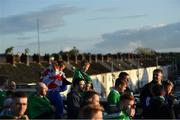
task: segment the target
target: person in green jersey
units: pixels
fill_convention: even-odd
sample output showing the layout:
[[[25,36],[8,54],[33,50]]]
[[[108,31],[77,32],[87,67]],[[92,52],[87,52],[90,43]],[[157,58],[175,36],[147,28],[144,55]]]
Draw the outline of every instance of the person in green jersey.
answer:
[[[74,72],[73,79],[73,81],[77,79],[83,79],[84,80],[86,85],[89,84],[91,84],[91,88],[93,88],[92,80],[88,74],[86,73],[88,70],[90,66],[90,64],[87,60],[83,60],[80,64],[79,68],[76,68]]]
[[[54,111],[53,110],[53,106],[52,106],[50,101],[49,100],[46,96],[48,89],[48,88],[43,82],[39,82],[37,85],[37,92],[36,94],[29,97],[28,106],[28,115],[30,119],[44,118],[48,119],[46,118],[50,118],[54,117],[52,115]]]
[[[119,104],[120,111],[116,113],[110,114],[107,116],[106,115],[106,119],[110,119],[125,120],[129,120],[133,118],[134,118],[135,114],[135,106],[134,102],[135,104],[135,98],[131,95],[126,93],[122,95],[120,99],[120,106]]]
[[[120,111],[119,107],[121,95],[122,95],[126,88],[126,84],[127,85],[125,81],[120,80],[118,79],[120,78],[116,79],[115,86],[110,92],[107,98],[108,102],[108,112],[109,114],[118,112]]]
[[[133,96],[129,94],[125,94],[121,96],[120,103],[120,108],[121,110],[119,118],[122,120],[131,120],[129,119],[134,118],[135,114],[135,100],[134,96]]]
[[[8,84],[6,90],[4,90],[4,96],[3,97],[5,98],[3,102],[3,107],[2,105],[0,116],[4,114],[8,114],[9,110],[10,112],[10,107],[12,103],[12,97],[13,97],[16,90],[16,83],[13,81],[8,81]],[[1,93],[1,101],[2,99],[2,91]]]

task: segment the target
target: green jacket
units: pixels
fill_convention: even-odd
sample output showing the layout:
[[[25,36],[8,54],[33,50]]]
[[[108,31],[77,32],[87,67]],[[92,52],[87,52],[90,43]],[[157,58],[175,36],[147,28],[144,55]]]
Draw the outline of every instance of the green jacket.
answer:
[[[6,92],[7,91],[0,90],[0,108],[4,107],[3,106],[4,100],[5,100],[7,95]]]
[[[118,110],[120,106],[120,99],[121,95],[117,90],[113,89],[112,89],[109,94],[107,98],[108,104],[108,113],[112,113],[117,112],[119,111],[117,111],[112,110],[116,108]]]
[[[82,71],[78,68],[76,69],[75,69],[73,77],[73,81],[74,80],[78,78],[84,79],[86,84],[90,81],[92,81],[90,77],[87,73]]]
[[[28,104],[28,110],[27,108],[29,118],[31,119],[36,118],[40,118],[44,116],[48,117],[47,116],[49,117],[47,118],[51,117],[51,116],[53,112],[51,103],[48,98],[44,96],[45,97],[41,97],[36,95],[33,95],[29,97]]]
[[[130,117],[123,111],[121,111],[119,118],[121,120],[130,120]]]
[[[110,119],[123,120],[130,120],[130,118],[125,112],[121,111],[121,112],[109,114],[103,117],[106,119]]]

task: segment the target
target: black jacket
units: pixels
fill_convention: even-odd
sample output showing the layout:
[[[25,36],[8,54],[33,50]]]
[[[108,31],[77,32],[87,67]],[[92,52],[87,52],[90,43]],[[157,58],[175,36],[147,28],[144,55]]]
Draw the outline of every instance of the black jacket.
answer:
[[[166,102],[156,98],[152,98],[150,102],[150,105],[145,109],[143,113],[143,117],[146,119],[175,119],[175,117],[174,110],[166,104],[164,103]]]
[[[79,92],[74,90],[71,90],[69,94],[68,92],[67,99],[67,108],[68,118],[71,119],[77,119],[79,114],[80,108],[81,96]]]
[[[147,107],[146,102],[147,97],[151,97],[150,98],[153,96],[152,91],[153,84],[154,86],[156,83],[153,79],[152,81],[148,83],[145,85],[144,86],[141,91],[140,94],[140,101],[142,105],[143,109],[145,109]]]

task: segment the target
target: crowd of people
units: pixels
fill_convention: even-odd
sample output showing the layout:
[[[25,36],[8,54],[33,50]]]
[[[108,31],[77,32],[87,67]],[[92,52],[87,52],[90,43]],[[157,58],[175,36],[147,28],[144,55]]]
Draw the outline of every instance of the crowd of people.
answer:
[[[145,85],[140,92],[140,101],[142,109],[142,112],[140,116],[136,116],[136,104],[134,95],[132,90],[128,85],[130,78],[129,74],[126,72],[120,72],[118,78],[116,78],[114,87],[112,87],[110,92],[107,97],[107,105],[105,106],[101,105],[101,98],[100,94],[96,91],[93,85],[91,77],[87,73],[90,66],[90,62],[83,60],[80,64],[80,66],[75,69],[72,82],[67,81],[64,71],[66,64],[62,61],[53,61],[48,68],[43,71],[39,81],[37,81],[36,88],[36,92],[28,95],[23,92],[16,91],[16,83],[13,81],[8,81],[8,77],[0,76],[0,118],[3,119],[63,119],[118,119],[122,120],[139,119],[172,119],[179,118],[175,113],[174,107],[174,103],[176,100],[172,93],[173,87],[173,83],[169,80],[163,80],[163,71],[160,69],[155,69],[153,72],[153,80]],[[69,84],[71,88],[64,100],[60,93],[67,90]]]

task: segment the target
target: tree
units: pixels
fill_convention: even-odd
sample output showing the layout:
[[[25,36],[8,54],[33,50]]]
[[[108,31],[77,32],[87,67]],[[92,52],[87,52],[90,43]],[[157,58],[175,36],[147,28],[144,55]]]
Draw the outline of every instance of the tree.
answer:
[[[70,56],[73,55],[78,55],[79,53],[79,51],[74,45],[72,49],[68,51],[68,53]]]
[[[8,55],[12,55],[13,53],[13,51],[14,47],[12,46],[10,47],[5,50],[5,54]]]
[[[136,48],[134,52],[134,53],[144,55],[151,55],[152,56],[157,54],[158,53],[154,50],[150,48],[146,48],[138,47],[140,48]]]

